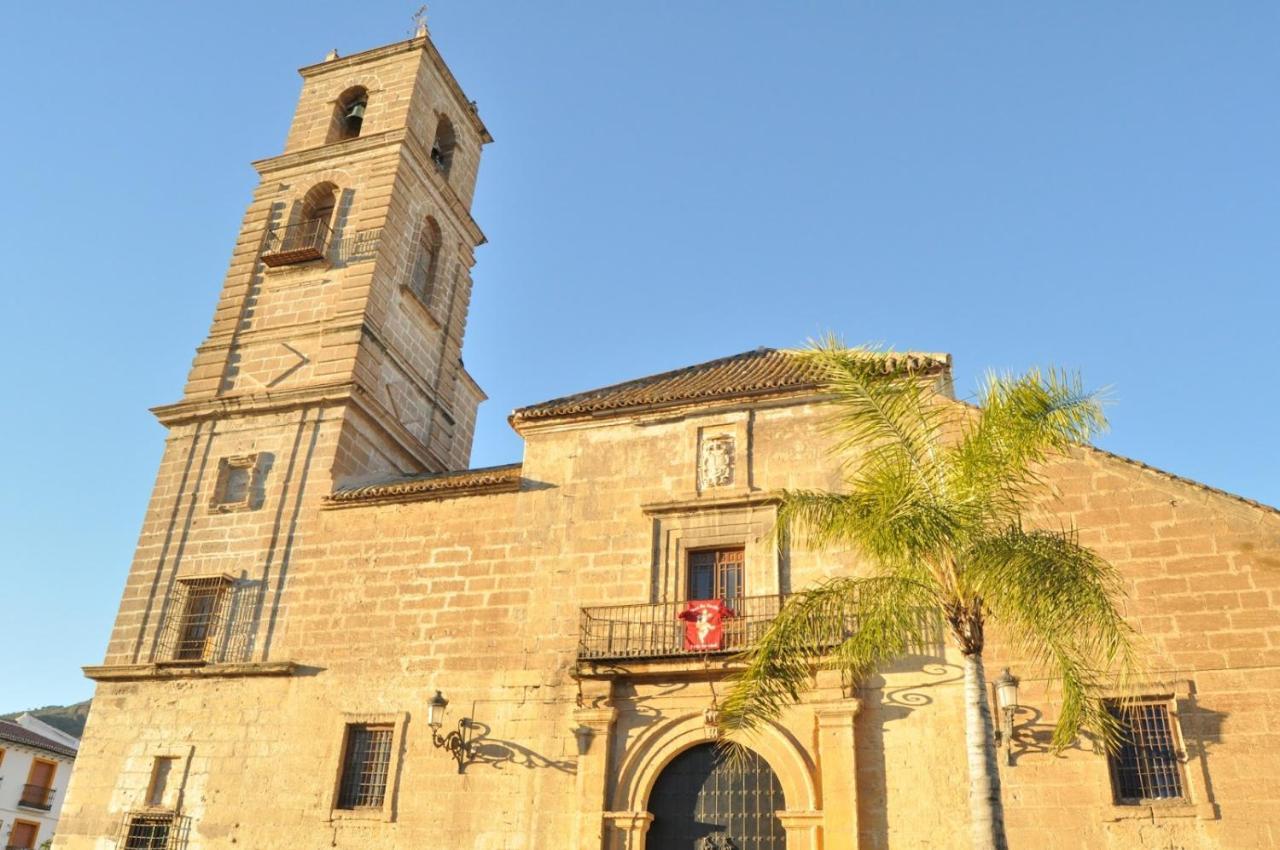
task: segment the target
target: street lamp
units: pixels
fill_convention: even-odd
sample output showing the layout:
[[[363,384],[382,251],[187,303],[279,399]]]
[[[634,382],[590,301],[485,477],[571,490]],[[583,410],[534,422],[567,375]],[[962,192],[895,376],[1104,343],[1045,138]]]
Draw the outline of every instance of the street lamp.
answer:
[[[1001,723],[1000,728],[996,730],[996,745],[1006,747],[1006,759],[1008,764],[1013,765],[1011,746],[1013,734],[1013,718],[1018,706],[1018,695],[1019,679],[1010,672],[1006,667],[994,683],[997,708],[1001,716]]]
[[[441,736],[440,731],[448,702],[440,690],[436,690],[435,694],[428,702],[428,713],[427,722],[432,731],[432,739],[435,747],[446,749],[458,764],[458,772],[463,774],[465,765],[474,757],[472,743],[468,739],[468,733],[471,727],[470,718],[460,718],[457,729]]]

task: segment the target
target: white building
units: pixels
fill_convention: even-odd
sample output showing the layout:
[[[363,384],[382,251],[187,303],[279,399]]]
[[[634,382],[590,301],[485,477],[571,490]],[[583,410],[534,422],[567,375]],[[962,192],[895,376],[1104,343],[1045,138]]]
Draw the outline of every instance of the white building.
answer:
[[[15,721],[0,720],[0,846],[7,848],[37,848],[53,836],[79,743],[77,739],[25,713]]]

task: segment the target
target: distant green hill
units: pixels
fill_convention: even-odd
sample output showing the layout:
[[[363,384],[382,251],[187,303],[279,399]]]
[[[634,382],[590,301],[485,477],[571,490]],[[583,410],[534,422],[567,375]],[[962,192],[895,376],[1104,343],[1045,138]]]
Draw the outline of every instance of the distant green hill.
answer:
[[[60,730],[78,738],[82,737],[91,702],[86,701],[67,706],[47,706],[40,708],[0,715],[0,719],[7,719],[11,720],[24,713],[28,713],[46,723]]]

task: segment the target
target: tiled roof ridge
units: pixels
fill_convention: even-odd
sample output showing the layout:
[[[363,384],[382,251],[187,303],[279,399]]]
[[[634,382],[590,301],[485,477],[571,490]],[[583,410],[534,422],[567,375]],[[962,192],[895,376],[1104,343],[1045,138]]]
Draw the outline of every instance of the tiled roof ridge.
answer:
[[[556,398],[514,410],[509,419],[512,425],[522,422],[662,405],[703,399],[722,398],[784,390],[815,389],[821,386],[822,378],[814,366],[788,356],[791,352],[781,349],[760,347],[732,355]],[[924,352],[904,351],[867,354],[885,358],[888,370],[898,368],[898,364],[907,363],[923,369],[944,369],[950,366],[950,355]]]
[[[521,480],[521,462],[503,465],[425,474],[402,479],[336,490],[327,497],[328,502],[336,504],[383,500],[402,499],[418,496],[440,498],[462,495],[477,495],[488,492],[504,492],[518,488]]]
[[[0,739],[13,743],[32,747],[72,758],[76,757],[76,750],[61,743],[32,731],[13,721],[7,720],[0,720]]]

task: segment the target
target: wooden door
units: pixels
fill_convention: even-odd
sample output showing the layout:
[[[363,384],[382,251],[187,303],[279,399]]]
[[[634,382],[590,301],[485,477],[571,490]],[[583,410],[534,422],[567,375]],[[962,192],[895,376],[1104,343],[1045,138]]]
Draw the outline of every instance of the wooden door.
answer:
[[[755,752],[746,749],[735,763],[712,744],[699,744],[679,754],[661,772],[649,797],[648,810],[654,817],[646,839],[648,850],[786,850],[786,834],[776,813],[785,809],[785,802],[779,781],[770,766]]]
[[[11,830],[7,848],[22,848],[28,850],[35,847],[39,828],[38,824],[22,821],[15,821]]]

